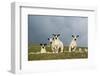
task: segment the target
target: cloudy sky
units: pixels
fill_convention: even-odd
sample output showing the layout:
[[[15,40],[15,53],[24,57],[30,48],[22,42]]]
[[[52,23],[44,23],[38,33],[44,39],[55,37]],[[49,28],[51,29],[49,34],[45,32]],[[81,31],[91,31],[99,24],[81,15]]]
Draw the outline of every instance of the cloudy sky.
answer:
[[[88,45],[88,19],[87,17],[71,16],[50,16],[34,15],[28,15],[28,43],[31,44],[31,43],[36,44],[44,43],[48,43],[48,38],[53,36],[51,35],[54,34],[60,34],[60,37],[59,37],[62,42],[66,45],[69,45],[72,39],[72,34],[77,35],[79,35],[79,39],[78,37],[77,42],[78,46],[85,47],[89,46]]]

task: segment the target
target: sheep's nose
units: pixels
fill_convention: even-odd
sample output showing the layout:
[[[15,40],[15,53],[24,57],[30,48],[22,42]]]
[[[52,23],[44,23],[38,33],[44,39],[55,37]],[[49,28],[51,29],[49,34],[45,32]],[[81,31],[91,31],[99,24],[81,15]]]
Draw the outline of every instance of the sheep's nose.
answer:
[[[49,43],[52,44],[52,42]]]
[[[74,40],[76,40],[75,38]]]
[[[42,48],[44,48],[43,46]]]
[[[57,39],[56,37],[55,39]]]

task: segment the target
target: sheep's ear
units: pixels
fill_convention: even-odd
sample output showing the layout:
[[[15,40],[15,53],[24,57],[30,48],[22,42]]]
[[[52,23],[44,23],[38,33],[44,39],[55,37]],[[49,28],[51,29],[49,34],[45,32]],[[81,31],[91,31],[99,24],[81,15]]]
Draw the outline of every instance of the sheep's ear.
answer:
[[[78,37],[79,37],[79,35],[75,36]]]
[[[74,37],[74,35],[71,36]]]
[[[41,42],[40,45],[42,46]]]
[[[54,36],[56,34],[51,34]]]
[[[55,34],[51,34],[54,36],[55,36]]]
[[[51,39],[54,40],[54,37]]]
[[[45,42],[44,46],[48,45],[46,44]]]
[[[60,36],[60,34],[56,35],[59,36]]]

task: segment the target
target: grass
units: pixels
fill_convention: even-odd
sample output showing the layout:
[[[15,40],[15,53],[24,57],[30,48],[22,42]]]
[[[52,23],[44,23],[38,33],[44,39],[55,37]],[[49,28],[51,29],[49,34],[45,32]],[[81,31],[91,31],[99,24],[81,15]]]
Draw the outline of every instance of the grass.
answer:
[[[88,58],[88,52],[85,52],[84,50],[85,48],[88,49],[87,47],[82,47],[78,47],[75,52],[68,52],[68,46],[64,46],[64,52],[62,53],[59,52],[58,54],[52,53],[52,52],[51,47],[46,46],[48,47],[46,47],[47,52],[51,52],[51,53],[39,54],[41,53],[36,54],[34,53],[40,52],[40,45],[38,45],[32,44],[34,45],[29,45],[28,48],[28,59],[29,61],[36,60],[49,60],[62,59],[78,59],[83,58],[81,59]],[[82,50],[82,52],[78,52],[78,49],[81,48]]]

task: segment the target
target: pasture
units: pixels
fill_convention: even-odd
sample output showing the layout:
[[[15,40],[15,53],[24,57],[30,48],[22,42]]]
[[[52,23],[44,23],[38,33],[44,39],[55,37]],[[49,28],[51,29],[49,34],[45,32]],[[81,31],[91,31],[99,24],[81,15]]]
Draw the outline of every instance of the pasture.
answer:
[[[56,53],[52,53],[51,47],[47,45],[46,49],[47,51],[47,53],[45,53],[41,54],[40,51],[41,47],[40,49],[40,45],[36,44],[30,44],[32,45],[28,45],[28,61],[39,60],[53,60],[57,59],[55,60],[60,59],[78,59],[82,58],[80,59],[88,58],[88,52],[85,52],[84,48],[85,50],[85,48],[88,49],[87,47],[78,47],[77,48],[75,52],[69,52],[68,50],[68,46],[64,46],[64,52],[62,53],[59,52],[58,54]],[[80,51],[82,52],[79,52],[79,48],[83,49]]]

